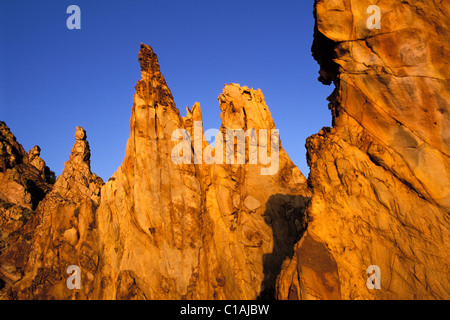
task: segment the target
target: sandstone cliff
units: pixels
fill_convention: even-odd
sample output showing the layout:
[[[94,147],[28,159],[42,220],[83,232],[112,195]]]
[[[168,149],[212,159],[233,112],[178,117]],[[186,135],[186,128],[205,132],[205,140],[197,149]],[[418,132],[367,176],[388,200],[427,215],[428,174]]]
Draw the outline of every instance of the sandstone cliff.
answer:
[[[27,236],[26,253],[21,266],[21,273],[16,279],[11,288],[4,290],[8,298],[21,299],[66,299],[73,298],[86,299],[90,297],[95,287],[92,283],[97,270],[99,260],[97,230],[95,220],[95,211],[99,203],[100,190],[104,182],[90,171],[90,153],[89,144],[86,139],[86,132],[78,126],[75,135],[76,140],[63,171],[47,194],[39,203],[32,216],[33,228]],[[83,271],[83,278],[84,290],[69,291],[65,283],[68,276],[66,269],[71,265],[78,265]],[[19,254],[24,248],[25,244],[18,246],[13,246],[10,251]],[[27,227],[32,223],[28,222]]]
[[[303,229],[303,212],[308,199],[306,180],[280,147],[279,171],[273,175],[261,175],[262,165],[243,164],[207,163],[209,157],[215,157],[204,140],[199,103],[187,110],[187,116],[183,119],[176,108],[170,91],[160,71],[156,56],[150,47],[142,44],[139,56],[142,78],[137,84],[131,119],[131,133],[127,146],[124,162],[102,190],[101,206],[97,212],[104,260],[101,298],[194,299],[254,299],[261,295],[273,295],[275,280],[284,258],[293,253],[293,244],[299,239]],[[275,129],[274,125],[261,92],[233,84],[226,86],[219,98],[221,106],[222,129]],[[180,164],[173,163],[172,152],[179,140],[173,141],[172,134],[181,129],[189,133],[193,153]],[[247,149],[243,151],[249,158],[248,142]]]
[[[369,2],[348,0],[332,1],[316,0],[315,5],[316,26],[314,35],[313,54],[321,67],[319,80],[326,84],[333,82],[336,88],[329,98],[333,119],[333,128],[325,128],[307,140],[308,160],[311,170],[308,182],[312,189],[313,197],[307,211],[308,229],[302,240],[297,244],[294,258],[286,261],[278,281],[277,297],[281,299],[320,299],[333,298],[356,299],[448,299],[450,295],[449,271],[450,153],[449,127],[450,75],[450,34],[447,21],[450,17],[450,6],[448,2],[422,1],[384,1],[377,3],[382,12],[380,29],[367,27]],[[381,290],[369,290],[366,285],[366,269],[371,265],[379,265],[381,277]]]
[[[0,298],[2,298],[2,292],[23,277],[26,262],[30,253],[30,245],[34,230],[39,223],[39,219],[35,212],[37,207],[44,197],[51,191],[54,180],[54,173],[49,170],[45,163],[40,157],[40,146],[35,146],[27,153],[19,143],[4,122],[0,122]]]
[[[123,163],[105,185],[90,169],[90,152],[85,131],[78,126],[75,135],[76,141],[63,171],[52,188],[38,203],[34,217],[36,230],[27,241],[28,249],[21,265],[21,271],[3,291],[3,298],[18,299],[249,299],[274,298],[276,278],[286,257],[292,256],[294,244],[301,238],[305,228],[304,211],[310,198],[305,178],[283,149],[262,92],[235,84],[226,85],[219,98],[222,125],[213,148],[205,139],[199,103],[188,109],[186,117],[181,117],[159,67],[157,57],[149,46],[141,45],[139,56],[142,79],[137,82],[130,124],[131,131]],[[71,265],[79,266],[83,280],[81,288],[72,291],[66,287],[67,269]],[[229,140],[230,133],[237,136]]]
[[[235,84],[226,85],[219,97],[222,125],[218,132],[204,131],[200,103],[186,109],[186,117],[181,117],[152,49],[143,43],[138,54],[142,77],[136,84],[124,161],[106,184],[90,170],[90,150],[85,130],[77,126],[74,145],[60,177],[56,180],[40,155],[40,148],[36,145],[27,154],[4,123],[0,122],[0,299],[250,299],[263,298],[294,299],[448,299],[450,295],[449,271],[450,155],[449,134],[450,68],[448,64],[450,37],[447,21],[450,16],[450,4],[431,1],[378,1],[381,19],[379,29],[370,27],[370,3],[353,0],[316,0],[314,13],[316,21],[312,51],[320,66],[319,81],[336,86],[328,100],[333,117],[333,128],[325,128],[307,140],[307,158],[311,171],[307,180],[284,151],[262,91]],[[82,280],[80,288],[69,289],[66,282],[68,266],[79,266]],[[374,265],[380,267],[380,289],[369,289],[367,268]],[[211,135],[216,136],[213,147],[207,141]]]

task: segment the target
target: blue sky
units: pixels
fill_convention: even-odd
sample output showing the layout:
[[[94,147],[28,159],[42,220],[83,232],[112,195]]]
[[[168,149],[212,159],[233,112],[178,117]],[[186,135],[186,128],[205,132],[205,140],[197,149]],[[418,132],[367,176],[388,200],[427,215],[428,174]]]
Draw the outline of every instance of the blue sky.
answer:
[[[187,105],[192,106],[197,100],[201,104],[205,129],[220,127],[220,109],[217,99],[226,83],[235,83],[262,90],[280,135],[282,144],[294,162],[306,176],[309,171],[306,162],[305,139],[325,126],[331,126],[331,114],[327,107],[326,97],[332,92],[332,87],[323,85],[317,81],[319,67],[311,55],[310,50],[313,38],[313,0],[143,0],[113,1],[93,0],[49,1],[1,0],[0,5],[0,120],[4,120],[27,151],[37,144],[42,148],[41,156],[55,173],[60,175],[73,145],[76,125],[86,128],[91,148],[91,169],[106,181],[122,162],[129,133],[129,124],[135,84],[141,78],[137,56],[141,41],[151,46],[158,56],[161,68],[182,116]],[[70,30],[66,27],[67,7],[74,4],[81,8],[81,30]]]

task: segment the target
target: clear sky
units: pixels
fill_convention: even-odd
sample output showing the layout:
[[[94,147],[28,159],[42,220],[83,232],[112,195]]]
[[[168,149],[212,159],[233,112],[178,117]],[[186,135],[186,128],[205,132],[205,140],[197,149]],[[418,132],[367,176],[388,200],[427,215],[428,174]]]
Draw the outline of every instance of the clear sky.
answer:
[[[201,104],[205,129],[220,127],[220,110],[217,98],[226,83],[235,83],[262,90],[280,135],[282,145],[294,162],[307,177],[309,170],[306,163],[305,139],[325,126],[331,126],[331,115],[325,98],[332,92],[332,87],[323,85],[317,81],[319,67],[310,54],[313,37],[313,0],[120,0],[54,0],[0,0],[0,120],[4,120],[27,151],[37,144],[42,148],[41,156],[57,175],[61,173],[74,142],[75,126],[81,126],[86,129],[91,148],[91,169],[106,181],[122,162],[129,133],[129,124],[135,84],[140,78],[138,52],[141,42],[150,45],[158,56],[161,68],[182,116],[186,114],[185,107],[193,105],[197,100]],[[66,13],[67,6],[77,4],[81,10],[81,30],[69,30],[65,24],[70,15]]]

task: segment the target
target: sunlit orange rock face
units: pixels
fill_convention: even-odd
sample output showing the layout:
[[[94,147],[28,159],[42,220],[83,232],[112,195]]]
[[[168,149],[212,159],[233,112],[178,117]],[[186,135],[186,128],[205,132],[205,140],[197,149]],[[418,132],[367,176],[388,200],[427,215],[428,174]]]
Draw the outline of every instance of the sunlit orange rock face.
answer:
[[[0,298],[5,298],[5,293],[8,288],[22,278],[25,265],[31,250],[32,239],[34,231],[40,220],[35,211],[44,198],[52,189],[54,175],[40,157],[40,149],[37,145],[27,153],[17,141],[13,134],[4,122],[0,121]]]
[[[199,103],[188,109],[186,117],[181,117],[160,69],[156,55],[149,46],[142,44],[139,53],[142,79],[137,82],[130,124],[131,131],[123,163],[105,185],[90,169],[90,151],[86,132],[77,126],[74,145],[62,174],[32,213],[35,231],[27,235],[29,251],[18,264],[10,258],[3,260],[2,298],[14,299],[250,299],[274,297],[276,280],[285,257],[292,256],[294,246],[306,228],[304,212],[310,198],[305,178],[280,145],[278,135],[273,138],[270,133],[276,129],[262,92],[235,84],[226,85],[219,97],[222,123],[218,136],[225,141],[214,149],[205,140]],[[82,279],[81,287],[71,290],[67,286],[68,266],[79,266]],[[189,155],[178,164],[174,151],[181,141],[188,142]],[[226,144],[227,130],[243,134],[243,148],[239,150],[239,137]],[[255,154],[267,156],[264,161],[250,161]],[[9,256],[13,256],[21,247],[13,244]],[[229,147],[236,151],[231,152],[233,162],[226,157]],[[180,132],[188,139],[182,140],[175,133]]]
[[[276,278],[285,257],[293,254],[293,245],[300,237],[304,228],[303,212],[308,200],[307,181],[280,147],[278,172],[271,175],[261,175],[261,169],[266,166],[255,164],[206,163],[208,144],[203,139],[202,117],[199,103],[187,109],[187,116],[182,118],[176,108],[170,91],[160,71],[156,56],[149,46],[141,45],[139,56],[142,79],[137,83],[131,119],[131,134],[127,144],[124,162],[102,190],[101,204],[97,213],[103,259],[101,267],[102,281],[101,298],[194,299],[254,299],[260,296],[273,296]],[[276,129],[261,92],[232,84],[226,86],[219,98],[222,122],[221,132],[231,129],[249,130]],[[186,130],[191,136],[193,149],[203,150],[203,158],[193,154],[186,163],[176,164],[172,158],[172,151],[180,141],[171,138],[176,130]],[[243,153],[249,158],[249,143]]]
[[[75,142],[68,160],[61,175],[46,191],[38,205],[27,210],[22,209],[21,224],[16,232],[8,234],[9,249],[0,255],[0,269],[4,277],[5,287],[2,293],[2,298],[19,299],[86,299],[92,296],[95,289],[94,276],[99,276],[97,267],[101,256],[98,247],[98,231],[95,220],[95,212],[100,200],[100,190],[104,183],[100,178],[90,171],[90,148],[83,128],[77,127],[75,135]],[[83,283],[86,290],[68,290],[66,280],[69,276],[66,271],[70,265],[78,265],[83,271]],[[8,177],[18,169],[14,166],[2,173]],[[36,191],[30,189],[30,195],[34,195]],[[27,177],[22,175],[22,181]],[[25,255],[22,259],[16,258]]]
[[[308,229],[302,240],[296,245],[295,255],[284,263],[277,285],[277,298],[282,299],[325,299],[332,298],[355,299],[448,299],[450,295],[449,271],[450,153],[450,79],[450,35],[448,25],[450,14],[450,3],[430,1],[377,1],[381,16],[379,28],[370,28],[373,11],[366,12],[372,1],[317,1],[315,5],[316,26],[314,35],[313,54],[321,67],[319,80],[327,84],[332,83],[337,87],[329,98],[333,119],[333,127],[324,129],[307,140],[308,160],[311,171],[308,181],[313,195],[307,211]],[[381,289],[369,289],[366,284],[367,269],[372,264],[380,267]]]
[[[380,24],[370,1],[342,0],[316,1],[313,55],[320,65],[319,81],[337,87],[328,99],[334,127],[324,129],[306,140],[308,164],[311,170],[307,180],[282,149],[273,119],[261,91],[236,84],[227,84],[218,98],[222,123],[213,148],[205,139],[211,132],[204,129],[199,102],[187,108],[185,117],[181,117],[152,48],[142,43],[138,56],[142,77],[137,83],[131,112],[130,133],[123,162],[105,184],[90,168],[90,149],[85,130],[77,126],[74,145],[61,175],[56,180],[40,155],[40,148],[36,146],[26,153],[4,122],[0,122],[0,299],[428,299],[450,299],[449,266],[449,225],[450,200],[449,167],[450,35],[448,27],[450,3],[429,1],[378,1]],[[70,266],[78,266],[81,277],[80,288],[69,287]],[[229,144],[219,142],[230,132],[238,133]]]

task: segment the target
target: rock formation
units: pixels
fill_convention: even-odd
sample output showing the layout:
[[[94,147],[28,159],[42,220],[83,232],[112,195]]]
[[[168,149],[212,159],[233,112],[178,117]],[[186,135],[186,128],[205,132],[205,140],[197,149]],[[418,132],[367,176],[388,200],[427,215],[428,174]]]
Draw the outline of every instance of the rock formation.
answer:
[[[312,51],[320,66],[319,81],[336,86],[328,100],[333,117],[333,128],[324,128],[307,140],[307,158],[311,171],[307,181],[282,148],[279,136],[261,91],[236,84],[227,84],[219,96],[222,124],[220,130],[204,130],[200,104],[196,103],[181,117],[152,49],[143,43],[138,54],[142,77],[136,84],[124,161],[106,184],[90,170],[90,147],[84,129],[76,127],[75,143],[62,173],[57,180],[40,157],[40,148],[36,145],[27,154],[4,123],[0,122],[0,299],[271,299],[448,299],[450,295],[449,271],[450,155],[449,134],[450,68],[446,58],[450,56],[449,3],[428,1],[404,1],[378,2],[381,20],[379,26],[367,3],[353,0],[316,0],[314,12],[316,21]],[[75,265],[81,275],[81,287],[73,289],[68,287],[67,277]],[[214,145],[207,142],[215,135]]]
[[[16,299],[248,299],[274,298],[276,278],[286,257],[292,256],[294,244],[299,240],[305,228],[304,211],[310,197],[305,178],[282,148],[279,137],[262,93],[236,84],[226,85],[219,98],[222,126],[216,137],[214,149],[206,140],[199,103],[188,109],[186,117],[181,117],[159,67],[157,57],[149,46],[141,45],[139,56],[142,79],[137,82],[131,118],[131,133],[127,144],[124,162],[105,185],[90,169],[90,152],[85,131],[78,126],[70,157],[53,187],[39,203],[33,218],[36,229],[28,243],[29,247],[22,271],[3,292],[5,298]],[[84,281],[80,289],[70,291],[66,285],[68,266],[79,266]],[[38,147],[30,151],[34,167],[40,168]],[[180,152],[174,152],[180,145],[188,145]]]
[[[36,145],[28,154],[18,142],[4,122],[0,122],[0,299],[3,292],[23,276],[26,262],[30,251],[29,247],[34,230],[39,222],[35,217],[35,210],[42,199],[51,191],[54,175],[39,156],[40,148]]]
[[[75,136],[76,140],[62,173],[55,182],[52,189],[38,205],[32,219],[34,227],[32,238],[27,243],[27,257],[22,269],[22,274],[7,292],[9,298],[20,299],[67,299],[72,298],[87,299],[96,286],[91,283],[96,272],[99,260],[97,230],[95,220],[95,211],[99,203],[101,186],[105,183],[90,171],[90,153],[89,144],[86,139],[86,133],[83,128],[77,126]],[[83,269],[83,276],[84,290],[76,291],[68,290],[66,285],[67,269],[71,265],[77,265]]]
[[[293,245],[303,230],[303,212],[307,199],[306,180],[281,148],[278,174],[261,176],[262,165],[242,164],[212,163],[205,163],[212,154],[204,140],[200,107],[198,103],[188,110],[186,118],[182,118],[176,108],[170,91],[160,71],[156,56],[150,47],[142,44],[139,56],[142,78],[137,84],[131,119],[131,134],[128,142],[124,161],[102,190],[101,206],[97,212],[104,260],[102,298],[196,299],[255,299],[261,294],[273,295],[275,280],[284,258],[292,253]],[[226,86],[219,98],[221,104],[222,134],[228,129],[275,129],[274,125],[261,92],[233,84]],[[176,164],[172,158],[172,151],[179,142],[171,137],[178,129],[187,134],[193,150],[184,163]],[[246,157],[250,156],[247,142]]]
[[[308,229],[303,238],[297,245],[294,257],[286,261],[278,281],[277,294],[278,299],[325,299],[329,298],[358,299],[448,299],[450,295],[449,271],[450,153],[449,127],[450,97],[450,67],[447,59],[450,55],[450,34],[447,21],[450,17],[449,3],[429,1],[394,1],[377,3],[381,11],[380,29],[366,27],[370,14],[366,14],[369,3],[349,0],[331,1],[316,0],[315,5],[316,23],[312,53],[321,66],[320,80],[327,84],[333,82],[336,88],[329,98],[333,119],[333,128],[325,128],[307,140],[308,160],[311,170],[308,182],[312,189],[312,199],[307,211]],[[370,289],[366,286],[367,268],[375,264],[380,267],[381,290]]]

